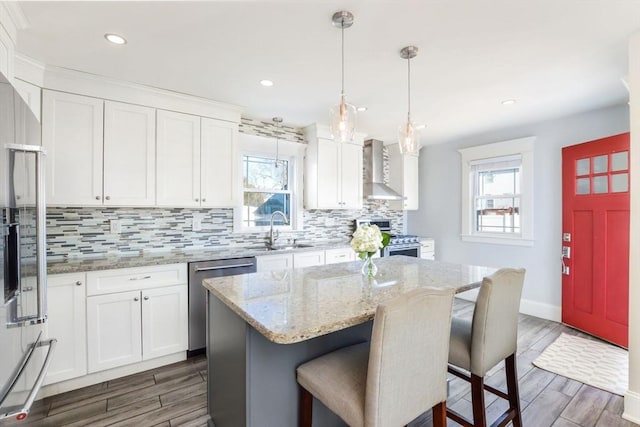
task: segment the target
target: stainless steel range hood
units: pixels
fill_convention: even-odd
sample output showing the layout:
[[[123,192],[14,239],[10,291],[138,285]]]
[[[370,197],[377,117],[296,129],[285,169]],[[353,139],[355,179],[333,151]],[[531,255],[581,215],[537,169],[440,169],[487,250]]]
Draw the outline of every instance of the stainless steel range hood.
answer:
[[[364,142],[363,162],[364,164],[364,195],[366,199],[373,200],[404,200],[406,198],[389,187],[384,183],[384,178],[383,165],[384,161],[383,154],[383,141],[371,139]]]

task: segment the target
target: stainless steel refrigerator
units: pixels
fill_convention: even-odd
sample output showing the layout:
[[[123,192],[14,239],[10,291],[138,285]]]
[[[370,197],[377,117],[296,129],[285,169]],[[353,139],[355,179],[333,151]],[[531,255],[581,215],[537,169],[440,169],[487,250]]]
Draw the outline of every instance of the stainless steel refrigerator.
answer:
[[[46,283],[46,216],[44,196],[44,152],[40,145],[40,124],[29,108],[7,80],[0,73],[0,208],[1,212],[0,237],[0,279],[3,291],[0,301],[0,426],[3,419],[11,417],[20,420],[26,418],[42,384],[57,341],[45,335],[45,325],[47,314]]]

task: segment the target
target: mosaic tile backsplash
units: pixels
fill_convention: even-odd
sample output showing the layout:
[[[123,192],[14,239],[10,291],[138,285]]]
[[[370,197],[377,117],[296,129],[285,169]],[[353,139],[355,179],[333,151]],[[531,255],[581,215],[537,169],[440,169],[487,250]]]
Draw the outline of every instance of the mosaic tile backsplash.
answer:
[[[141,208],[68,208],[52,207],[47,209],[47,251],[49,259],[59,259],[67,256],[94,257],[150,251],[165,251],[173,249],[190,249],[256,245],[266,242],[267,233],[233,233],[233,209]],[[365,201],[362,210],[304,210],[303,215],[303,230],[280,235],[285,238],[315,241],[349,239],[354,230],[354,218],[388,218],[392,220],[394,234],[403,231],[403,211],[390,209],[386,201]],[[239,130],[244,133],[274,137],[276,129],[272,122],[243,118]],[[280,138],[302,143],[305,137],[300,129],[284,125],[278,128]],[[193,215],[198,213],[202,218],[202,231],[192,231]],[[121,220],[121,233],[110,233],[110,220]],[[385,176],[389,173],[385,163]]]

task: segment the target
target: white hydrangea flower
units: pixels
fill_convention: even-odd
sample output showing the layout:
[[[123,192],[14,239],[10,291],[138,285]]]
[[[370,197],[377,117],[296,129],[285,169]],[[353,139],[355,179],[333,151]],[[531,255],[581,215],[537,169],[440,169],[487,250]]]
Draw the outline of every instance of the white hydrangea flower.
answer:
[[[353,238],[351,241],[351,246],[354,251],[361,255],[364,253],[372,253],[377,251],[383,247],[383,236],[378,226],[377,225],[363,224],[353,233]]]

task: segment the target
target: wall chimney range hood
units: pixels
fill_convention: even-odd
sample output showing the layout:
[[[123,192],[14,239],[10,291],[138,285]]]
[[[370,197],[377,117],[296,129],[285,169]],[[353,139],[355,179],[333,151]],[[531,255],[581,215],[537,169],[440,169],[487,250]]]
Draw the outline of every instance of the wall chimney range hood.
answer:
[[[371,139],[364,142],[363,156],[364,172],[364,195],[367,200],[404,200],[406,198],[389,187],[384,183],[383,162],[384,164],[383,151],[383,142],[379,140]]]

